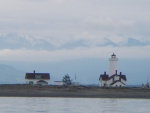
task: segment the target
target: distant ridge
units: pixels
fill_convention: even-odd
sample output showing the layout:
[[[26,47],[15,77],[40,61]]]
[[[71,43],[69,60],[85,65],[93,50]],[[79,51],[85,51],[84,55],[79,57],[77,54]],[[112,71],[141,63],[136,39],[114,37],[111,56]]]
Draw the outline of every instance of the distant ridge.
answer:
[[[34,49],[38,50],[40,49],[53,50],[54,48],[54,46],[47,41],[46,40],[37,38],[38,37],[28,35],[24,36],[19,34],[13,33],[9,34],[3,35],[0,36],[0,49]]]
[[[132,38],[128,38],[127,42],[122,45],[125,46],[146,46],[150,44],[146,42],[143,42],[139,40]]]
[[[19,49],[36,50],[46,50],[50,51],[54,50],[69,49],[74,49],[80,47],[88,48],[93,47],[104,47],[108,46],[117,47],[128,46],[126,47],[141,46],[146,46],[150,45],[150,41],[149,40],[145,41],[143,41],[133,38],[128,38],[122,42],[121,43],[117,42],[116,43],[113,39],[107,38],[102,38],[102,40],[100,41],[94,42],[94,43],[87,39],[79,39],[75,40],[75,39],[68,41],[66,41],[63,45],[62,43],[59,47],[53,44],[53,43],[50,39],[48,40],[31,35],[23,35],[15,33],[11,33],[4,35],[0,35],[0,49],[9,49],[14,50]]]
[[[99,46],[111,46],[115,47],[120,46],[116,43],[115,43],[109,39],[108,38],[104,38],[104,40],[99,44],[96,45]]]
[[[16,68],[13,67],[9,65],[1,64],[0,65],[0,84],[13,84],[22,83],[20,84],[24,83],[24,72],[21,71],[16,69]]]

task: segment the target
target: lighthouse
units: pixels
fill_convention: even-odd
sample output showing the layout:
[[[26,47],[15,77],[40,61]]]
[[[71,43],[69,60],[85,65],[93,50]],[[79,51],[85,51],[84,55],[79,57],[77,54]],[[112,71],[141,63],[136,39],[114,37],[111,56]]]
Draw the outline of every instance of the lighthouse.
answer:
[[[118,59],[114,53],[111,55],[111,58],[109,58],[110,67],[109,70],[109,77],[115,74],[117,74],[118,66]]]
[[[114,53],[111,55],[111,58],[109,58],[110,67],[109,69],[109,73],[108,75],[105,71],[102,75],[101,73],[99,79],[100,83],[100,87],[125,87],[126,85],[126,80],[127,82],[126,75],[123,75],[122,72],[118,73],[117,74],[118,68],[118,59]]]

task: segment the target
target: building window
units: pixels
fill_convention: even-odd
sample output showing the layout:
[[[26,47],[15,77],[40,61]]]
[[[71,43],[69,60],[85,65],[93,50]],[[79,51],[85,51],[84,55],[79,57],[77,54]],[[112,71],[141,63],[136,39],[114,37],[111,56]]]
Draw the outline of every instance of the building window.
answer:
[[[120,83],[121,81],[121,76],[119,79]]]
[[[114,77],[113,79],[113,83],[115,81]]]
[[[106,83],[104,83],[104,87],[106,87]]]
[[[41,79],[41,75],[35,75],[35,79]]]

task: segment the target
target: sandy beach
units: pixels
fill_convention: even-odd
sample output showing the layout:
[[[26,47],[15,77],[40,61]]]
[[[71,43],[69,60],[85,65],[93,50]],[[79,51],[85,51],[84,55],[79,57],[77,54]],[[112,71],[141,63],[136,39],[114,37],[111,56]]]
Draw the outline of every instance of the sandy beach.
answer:
[[[106,88],[94,87],[76,86],[65,87],[61,86],[42,86],[44,87],[26,85],[0,85],[0,97],[71,97],[88,98],[145,98],[150,99],[150,89],[134,88]]]

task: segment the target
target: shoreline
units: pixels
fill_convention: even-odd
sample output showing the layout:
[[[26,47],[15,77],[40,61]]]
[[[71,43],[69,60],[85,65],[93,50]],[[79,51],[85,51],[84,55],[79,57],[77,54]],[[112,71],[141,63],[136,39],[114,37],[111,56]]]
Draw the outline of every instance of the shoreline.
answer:
[[[4,85],[0,85],[0,97],[56,97],[73,98],[127,98],[144,99],[150,99],[150,89],[136,88],[126,88],[128,87],[120,88],[107,88],[95,87],[77,86],[67,86],[69,87],[61,86],[44,86],[40,87],[38,86],[22,85],[18,85],[12,84],[10,85],[6,84]]]

